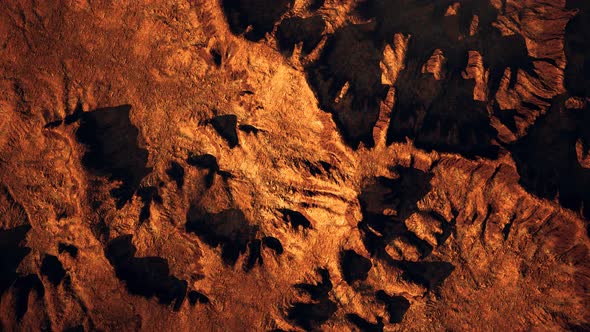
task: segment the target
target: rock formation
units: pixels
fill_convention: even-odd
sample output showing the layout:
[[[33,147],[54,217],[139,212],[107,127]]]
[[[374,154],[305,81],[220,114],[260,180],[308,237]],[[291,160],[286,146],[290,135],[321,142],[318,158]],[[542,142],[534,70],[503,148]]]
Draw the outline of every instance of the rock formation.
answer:
[[[223,0],[59,1],[5,0],[0,9],[0,331],[301,331],[590,330],[590,2],[583,0]]]

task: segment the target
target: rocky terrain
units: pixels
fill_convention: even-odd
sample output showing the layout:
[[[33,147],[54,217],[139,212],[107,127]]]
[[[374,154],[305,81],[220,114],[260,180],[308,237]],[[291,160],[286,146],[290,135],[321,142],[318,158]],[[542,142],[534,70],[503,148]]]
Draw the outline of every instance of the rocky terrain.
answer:
[[[523,331],[590,331],[590,2],[583,0],[140,0],[5,0],[0,7],[0,331]]]

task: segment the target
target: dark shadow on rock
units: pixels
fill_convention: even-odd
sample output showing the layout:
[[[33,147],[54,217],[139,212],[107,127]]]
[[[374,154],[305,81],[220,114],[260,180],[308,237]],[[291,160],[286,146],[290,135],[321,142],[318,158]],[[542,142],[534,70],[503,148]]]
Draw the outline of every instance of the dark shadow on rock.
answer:
[[[363,318],[356,314],[350,314],[350,313],[346,315],[346,319],[353,324],[362,332],[382,332],[384,329],[384,325],[381,317],[378,317],[376,323],[372,323]]]
[[[58,252],[60,253],[67,252],[71,257],[76,258],[77,258],[78,254],[78,248],[75,246],[71,244],[61,243],[59,243],[58,248]]]
[[[297,325],[308,331],[314,330],[320,326],[334,315],[337,310],[337,304],[330,299],[326,299],[317,303],[305,303],[299,302],[294,304],[289,310],[287,318],[292,321]]]
[[[405,242],[417,248],[422,257],[429,255],[433,249],[431,245],[419,238],[407,228],[404,221],[414,213],[418,211],[417,202],[425,196],[431,189],[430,181],[433,175],[417,169],[398,166],[393,170],[400,176],[395,179],[383,177],[377,177],[375,181],[364,187],[359,197],[363,219],[358,225],[363,237],[363,243],[371,255],[379,257],[385,253],[385,247],[395,239]],[[394,211],[394,215],[385,215],[381,213],[386,210]]]
[[[98,216],[96,222],[93,222],[90,226],[92,232],[95,238],[101,242],[101,243],[105,243],[108,240],[110,232],[110,229],[105,220],[103,216]],[[100,202],[97,203],[100,204]]]
[[[331,113],[346,143],[355,149],[362,142],[369,147],[373,146],[373,129],[379,116],[380,104],[388,91],[381,83],[381,62],[386,44],[391,43],[395,33],[411,35],[406,56],[406,63],[395,83],[396,95],[387,136],[387,143],[405,142],[407,136],[414,141],[416,146],[422,149],[458,153],[470,158],[478,156],[496,159],[499,148],[494,141],[498,132],[491,126],[485,103],[473,99],[474,80],[463,79],[462,74],[468,62],[468,52],[474,50],[482,54],[485,68],[490,71],[489,88],[493,99],[506,69],[511,69],[510,87],[514,87],[520,69],[531,77],[537,77],[532,60],[555,62],[548,59],[533,59],[528,54],[524,38],[520,35],[503,36],[492,24],[497,18],[497,9],[485,0],[462,0],[457,15],[445,16],[446,9],[456,1],[448,0],[433,2],[417,0],[368,0],[359,3],[354,13],[372,22],[367,24],[350,24],[340,28],[329,36],[318,60],[306,66],[306,73],[310,86],[317,96],[321,108]],[[312,18],[293,17],[282,21],[277,38],[282,50],[289,54],[294,43],[302,41],[311,48],[315,44],[318,28],[308,28],[303,22]],[[431,73],[422,73],[422,67],[438,48],[445,57],[441,80],[436,80]],[[470,25],[474,14],[479,18],[478,32],[470,37]]]
[[[505,69],[509,68],[511,72],[509,84],[509,88],[514,88],[517,81],[518,73],[518,69],[522,70],[532,77],[539,78],[534,69],[532,59],[529,55],[524,38],[518,34],[503,37],[499,31],[494,30],[487,39],[481,40],[478,49],[483,56],[484,66],[490,69],[490,76],[488,80],[489,92],[491,96],[495,95],[499,88]]]
[[[192,166],[194,166],[205,169],[208,169],[214,172],[218,172],[219,168],[216,157],[212,155],[209,154],[199,155],[190,154],[188,158],[187,159],[187,163]]]
[[[469,158],[480,156],[497,159],[499,147],[491,143],[497,135],[497,131],[491,126],[485,103],[473,100],[473,91],[475,84],[475,80],[465,80],[455,75],[454,79],[445,82],[442,87],[443,92],[433,103],[426,113],[422,125],[414,138],[416,147],[429,151],[434,150],[457,153]]]
[[[17,321],[20,322],[28,310],[29,306],[29,296],[31,291],[34,290],[38,297],[43,297],[45,293],[44,287],[39,277],[35,274],[31,274],[18,278],[14,283],[15,307]]]
[[[310,2],[308,8],[309,11],[315,11],[319,9],[324,5],[325,1],[326,0],[313,0],[311,1]]]
[[[209,298],[205,295],[197,291],[192,290],[188,294],[189,303],[194,306],[198,303],[202,304],[206,304],[210,303],[210,302]]]
[[[40,270],[41,274],[47,277],[47,278],[53,285],[57,286],[62,280],[65,276],[66,272],[64,269],[62,264],[56,256],[50,255],[45,255],[41,265]]]
[[[75,107],[72,111],[68,113],[64,119],[64,124],[68,125],[80,120],[84,113],[82,102],[78,101]]]
[[[389,315],[389,322],[393,324],[401,323],[406,313],[410,306],[410,302],[406,298],[402,296],[392,296],[388,295],[385,291],[381,290],[376,293],[377,300],[385,304],[386,309]]]
[[[302,163],[303,168],[307,169],[312,176],[316,176],[321,175],[323,174],[325,170],[323,166],[323,164],[318,165],[311,162],[305,159]]]
[[[412,36],[407,55],[408,63],[415,62],[423,65],[436,49],[441,49],[446,59],[446,71],[454,76],[464,70],[467,63],[467,51],[472,50],[480,51],[484,60],[484,66],[491,71],[489,83],[492,97],[496,92],[505,69],[510,68],[513,73],[511,87],[516,81],[517,70],[521,69],[535,77],[532,59],[528,54],[524,38],[518,34],[502,36],[499,30],[492,25],[498,17],[498,11],[488,0],[461,0],[457,15],[445,15],[447,8],[457,1],[447,0],[432,2],[417,0],[396,0],[392,1],[380,0],[369,0],[359,7],[358,13],[368,18],[374,18],[376,25],[376,35],[382,40],[386,41],[397,32]],[[475,14],[479,17],[478,30],[474,36],[468,35],[472,19]],[[405,8],[401,12],[398,8]],[[405,84],[402,80],[399,84]]]
[[[115,200],[118,210],[131,200],[138,188],[142,179],[152,171],[147,167],[148,155],[148,150],[138,147],[139,129],[131,123],[130,118],[131,105],[121,105],[121,106],[97,109],[80,115],[80,125],[76,132],[76,136],[79,142],[85,145],[87,149],[83,156],[82,161],[83,166],[95,175],[105,176],[114,181],[121,181],[120,186],[111,190],[111,195]]]
[[[295,44],[302,43],[302,47],[303,55],[311,53],[321,41],[323,32],[325,28],[325,21],[319,16],[313,16],[306,18],[296,17],[286,18],[282,20],[277,29],[276,36],[279,48],[286,56],[290,56],[292,54]]]
[[[282,214],[283,219],[286,223],[290,224],[293,229],[298,230],[300,225],[304,229],[312,229],[313,227],[311,223],[302,213],[288,209],[278,209]]]
[[[277,255],[281,255],[282,254],[284,250],[282,245],[280,241],[276,238],[272,237],[264,237],[262,240],[263,245],[273,250],[274,250]]]
[[[218,50],[213,48],[210,50],[210,54],[213,60],[213,61],[217,67],[220,67],[222,63],[222,57]]]
[[[348,284],[352,284],[355,280],[364,280],[368,277],[368,273],[372,267],[372,264],[370,260],[358,254],[353,250],[343,250],[340,255],[340,265],[344,279]]]
[[[166,170],[166,174],[174,181],[176,182],[178,188],[181,189],[183,188],[184,182],[185,171],[182,165],[181,166],[178,162],[172,161],[170,162],[170,166],[171,167]]]
[[[571,323],[567,325],[567,329],[568,331],[577,332],[585,332],[590,331],[590,323],[573,324]]]
[[[500,121],[503,124],[514,133],[516,133],[518,129],[516,123],[516,118],[520,116],[516,109],[507,109],[501,110],[496,103],[494,106],[494,114]]]
[[[496,159],[498,148],[493,141],[497,134],[496,130],[491,126],[485,103],[473,100],[474,80],[464,80],[460,73],[467,67],[468,51],[475,50],[482,54],[485,68],[490,70],[489,88],[491,97],[495,95],[506,67],[512,70],[510,88],[516,83],[518,68],[536,78],[532,59],[528,54],[524,39],[521,35],[504,36],[491,24],[497,19],[497,11],[488,1],[478,0],[460,1],[459,15],[445,16],[445,9],[455,1],[426,2],[422,1],[408,1],[402,13],[398,9],[402,1],[371,1],[367,14],[376,18],[378,34],[384,38],[397,32],[413,35],[408,46],[406,67],[400,74],[395,84],[397,90],[396,100],[388,132],[388,142],[405,142],[405,136],[415,140],[416,147],[424,149],[458,153],[470,158],[479,156]],[[420,69],[437,48],[441,50],[446,60],[443,70],[443,78],[438,81],[429,73],[422,73]],[[479,29],[475,36],[469,36],[469,28],[473,15],[479,15]]]
[[[318,300],[327,297],[330,291],[332,290],[333,286],[331,282],[329,271],[326,269],[318,269],[318,272],[321,278],[321,282],[314,284],[307,284],[303,283],[297,284],[294,287],[303,291],[307,293],[311,296],[312,300]]]
[[[435,80],[432,74],[419,72],[420,63],[416,62],[408,65],[398,78],[396,85],[396,102],[393,109],[387,139],[388,143],[397,142],[405,142],[406,137],[413,139],[415,146],[422,149],[458,153],[470,158],[477,156],[497,158],[498,148],[492,141],[497,135],[497,131],[491,126],[485,103],[473,100],[474,80],[466,80],[462,78],[460,72],[452,72],[446,80]]]
[[[510,147],[520,178],[521,185],[528,191],[542,198],[553,200],[559,195],[559,203],[564,207],[581,213],[586,219],[590,220],[590,169],[582,167],[578,159],[576,148],[576,142],[581,142],[586,155],[590,150],[590,106],[588,105],[583,109],[567,109],[564,104],[567,96],[563,95],[555,97],[550,108],[547,113],[539,117],[524,137]]]
[[[437,246],[443,245],[454,231],[455,231],[456,227],[456,217],[448,223],[444,217],[434,211],[430,211],[429,214],[430,216],[440,222],[440,226],[442,230],[442,233],[435,233],[435,237],[437,241]]]
[[[153,186],[143,187],[138,190],[137,193],[141,200],[143,205],[140,211],[139,220],[139,224],[143,223],[149,219],[151,215],[150,209],[152,202],[159,204],[163,203],[162,197],[158,194],[158,188]]]
[[[249,252],[246,260],[243,267],[246,272],[250,271],[256,264],[261,265],[263,264],[263,259],[261,255],[261,240],[257,239],[253,239],[248,245]]]
[[[329,272],[325,269],[319,269],[319,273],[322,279],[318,284],[296,284],[294,287],[308,293],[313,301],[309,303],[301,302],[294,303],[287,311],[287,318],[302,328],[308,331],[317,329],[325,322],[332,317],[337,310],[337,304],[329,299],[329,293],[332,289]]]
[[[125,282],[127,289],[131,294],[138,295],[148,298],[157,297],[160,304],[169,305],[174,301],[174,311],[178,311],[184,301],[188,286],[187,282],[170,275],[169,266],[167,260],[159,257],[134,257],[136,253],[136,248],[132,243],[132,235],[124,235],[111,240],[107,245],[105,249],[105,255],[112,266],[114,267],[117,278]]]
[[[17,269],[24,258],[30,253],[31,249],[23,246],[27,233],[32,228],[28,224],[10,229],[0,230],[0,295],[4,294],[16,280],[18,276]]]
[[[82,325],[76,325],[78,326],[67,327],[69,328],[64,328],[63,332],[85,332],[84,326]]]
[[[243,125],[239,125],[238,129],[248,134],[252,134],[257,135],[260,130],[257,128],[251,125],[245,124],[241,124]]]
[[[238,145],[238,138],[236,129],[237,125],[237,115],[221,115],[215,117],[210,120],[210,122],[213,127],[218,133],[218,134],[226,140],[230,148],[233,148]]]
[[[60,126],[63,122],[63,120],[55,120],[57,121],[53,121],[49,122],[46,124],[44,126],[45,129],[52,129]]]
[[[234,175],[229,172],[220,170],[218,173],[224,181],[227,181],[229,179],[233,179],[234,177]]]
[[[590,2],[583,0],[568,0],[566,4],[566,8],[571,9],[578,9],[577,15],[569,21],[565,29],[565,45],[564,49],[567,62],[565,70],[564,84],[566,88],[571,95],[582,97],[590,97]]]
[[[423,286],[429,290],[434,290],[443,283],[446,278],[448,278],[455,268],[453,264],[446,262],[438,261],[428,262],[422,261],[418,262],[404,261],[392,261],[393,265],[399,268],[403,271],[402,277],[406,280]]]
[[[335,121],[346,143],[355,149],[362,142],[369,147],[374,146],[372,132],[379,115],[380,102],[386,95],[387,89],[381,83],[381,73],[380,62],[382,58],[382,47],[379,42],[374,40],[374,33],[369,25],[349,25],[337,30],[333,35],[329,36],[319,60],[306,68],[307,78],[318,99],[321,108],[332,114]]]
[[[254,41],[258,41],[264,38],[265,34],[272,31],[276,23],[280,18],[293,4],[294,0],[222,0],[221,3],[224,13],[229,25],[231,32],[238,35],[245,33],[244,37],[249,40]],[[252,28],[248,29],[249,25]]]
[[[196,155],[190,154],[187,159],[187,163],[192,166],[194,166],[202,169],[206,169],[209,171],[205,178],[205,183],[207,188],[210,188],[214,182],[215,176],[219,171],[219,166],[216,157],[212,155],[208,154],[200,155]]]
[[[254,240],[258,229],[257,227],[250,224],[241,210],[235,209],[228,209],[218,213],[204,213],[197,206],[192,205],[187,215],[186,231],[195,233],[203,241],[211,247],[216,247],[221,246],[222,259],[227,264],[233,266],[240,255],[245,253],[249,242]]]

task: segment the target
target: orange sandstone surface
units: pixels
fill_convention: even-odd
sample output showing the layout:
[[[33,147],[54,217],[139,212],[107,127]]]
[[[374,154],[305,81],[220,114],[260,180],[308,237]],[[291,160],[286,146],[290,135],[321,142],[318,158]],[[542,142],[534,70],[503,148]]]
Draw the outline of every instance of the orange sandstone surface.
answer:
[[[4,0],[0,6],[0,330],[5,331],[534,331],[590,331],[590,5],[584,0],[440,0],[176,0],[68,0],[58,1]]]

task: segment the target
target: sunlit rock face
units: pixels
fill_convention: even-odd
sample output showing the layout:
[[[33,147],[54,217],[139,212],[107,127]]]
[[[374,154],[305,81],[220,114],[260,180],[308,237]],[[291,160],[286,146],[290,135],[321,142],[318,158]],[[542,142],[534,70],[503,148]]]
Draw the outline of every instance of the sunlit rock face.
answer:
[[[588,50],[590,11],[587,1],[413,0],[306,0],[72,1],[66,2],[7,0],[0,8],[0,331],[301,331],[590,330],[590,110]]]

